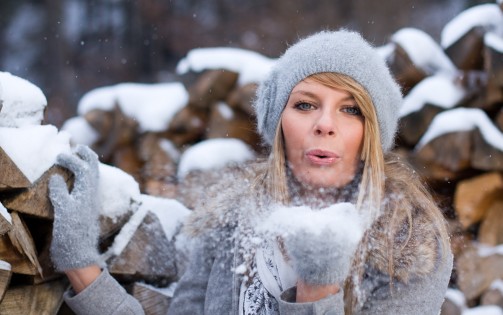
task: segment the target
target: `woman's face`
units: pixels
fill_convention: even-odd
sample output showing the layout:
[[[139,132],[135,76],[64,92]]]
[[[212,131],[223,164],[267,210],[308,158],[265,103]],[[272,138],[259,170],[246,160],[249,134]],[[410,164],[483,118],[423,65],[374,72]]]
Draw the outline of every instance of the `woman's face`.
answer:
[[[345,91],[328,87],[307,78],[296,85],[292,91],[282,114],[281,123],[284,137],[287,161],[295,177],[300,181],[316,187],[342,187],[353,179],[359,164],[364,132],[364,119],[358,106],[350,93]]]

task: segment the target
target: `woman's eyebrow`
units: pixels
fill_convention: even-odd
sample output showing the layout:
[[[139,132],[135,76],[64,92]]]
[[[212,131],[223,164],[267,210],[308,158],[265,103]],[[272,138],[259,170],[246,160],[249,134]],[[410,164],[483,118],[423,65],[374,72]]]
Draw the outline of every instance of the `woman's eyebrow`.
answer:
[[[298,90],[291,92],[292,96],[294,94],[299,94],[314,98],[318,98],[317,94],[309,91],[303,90]],[[352,96],[354,95],[349,95],[340,100],[343,101],[354,101],[356,102],[354,97]]]
[[[307,96],[312,97],[314,98],[318,96],[316,94],[309,91],[303,90],[297,90],[295,91],[294,91],[290,94],[301,94]]]

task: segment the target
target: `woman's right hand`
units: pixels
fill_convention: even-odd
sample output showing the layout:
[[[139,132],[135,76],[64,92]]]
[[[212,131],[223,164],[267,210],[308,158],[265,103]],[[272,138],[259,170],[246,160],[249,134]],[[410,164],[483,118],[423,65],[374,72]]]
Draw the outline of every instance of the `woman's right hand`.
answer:
[[[297,280],[296,303],[314,302],[322,299],[330,295],[337,294],[340,290],[339,284],[315,285],[309,284],[301,280]]]
[[[75,176],[74,186],[71,192],[68,191],[67,185],[62,177],[54,174],[50,179],[49,186],[49,196],[54,208],[54,216],[52,240],[50,249],[51,257],[57,271],[66,271],[101,264],[101,259],[98,250],[99,224],[99,196],[98,192],[99,176],[99,164],[97,155],[89,148],[85,146],[78,146],[75,154],[60,154],[57,159],[57,164],[70,170]]]
[[[354,206],[349,203],[339,203],[320,210],[313,210],[307,207],[288,207],[274,210],[265,226],[269,234],[274,228],[277,234],[283,241],[284,249],[297,276],[298,280],[297,287],[298,293],[305,294],[308,299],[315,299],[327,294],[336,294],[348,275],[355,252],[363,234],[363,229],[361,219]]]

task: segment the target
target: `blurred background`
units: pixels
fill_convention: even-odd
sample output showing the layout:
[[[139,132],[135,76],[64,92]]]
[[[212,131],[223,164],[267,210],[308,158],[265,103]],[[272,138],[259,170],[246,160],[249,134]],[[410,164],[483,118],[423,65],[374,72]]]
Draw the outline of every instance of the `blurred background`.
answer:
[[[270,57],[277,57],[298,38],[319,30],[345,27],[359,31],[376,46],[384,45],[392,34],[403,27],[416,27],[426,32],[438,41],[444,25],[467,7],[492,1],[462,0],[386,0],[376,1],[354,0],[277,0],[273,1],[259,0],[48,0],[1,0],[0,5],[0,71],[6,71],[26,79],[40,87],[47,97],[49,104],[46,114],[46,122],[60,127],[67,118],[75,115],[77,102],[84,93],[96,87],[123,82],[161,82],[174,80],[176,63],[190,50],[199,47],[235,47],[253,50]]]
[[[252,101],[258,79],[244,84],[238,83],[245,69],[218,70],[203,66],[204,72],[177,75],[176,66],[192,49],[204,47],[232,47],[250,50],[274,59],[299,38],[324,29],[346,28],[358,31],[375,46],[389,44],[392,36],[401,30],[401,38],[381,51],[406,95],[400,111],[400,127],[394,152],[404,161],[411,164],[430,189],[447,220],[455,266],[441,315],[503,315],[503,105],[503,0],[352,0],[0,0],[0,74],[5,71],[27,80],[40,88],[48,99],[44,122],[69,132],[74,143],[88,144],[98,155],[102,163],[117,167],[123,173],[108,175],[110,194],[120,197],[120,207],[111,198],[103,208],[124,207],[128,214],[115,221],[102,247],[109,246],[145,196],[175,199],[192,210],[222,175],[221,171],[206,171],[231,162],[240,162],[266,153],[256,132]],[[0,182],[0,204],[18,217],[15,235],[34,235],[35,245],[28,250],[0,244],[0,263],[16,261],[11,273],[0,264],[0,278],[12,275],[11,279],[0,283],[0,314],[28,314],[18,309],[23,306],[39,310],[38,300],[52,314],[69,314],[61,304],[61,294],[68,283],[55,275],[49,255],[53,211],[45,192],[47,179],[57,168],[44,169],[43,180],[9,186],[12,179],[25,177],[0,144],[1,162],[12,167],[0,173],[8,182]],[[134,243],[126,254],[117,256],[117,269],[108,262],[121,284],[129,286],[132,280],[164,287],[178,273],[164,256],[169,250],[157,250],[146,236],[143,243]],[[53,150],[49,136],[38,137],[38,128],[5,128],[1,140],[30,154],[16,154],[37,167]],[[156,292],[157,298],[137,293],[145,306],[160,305],[159,313],[165,314],[169,299]],[[55,291],[52,305],[48,298],[33,299],[36,284],[45,292],[45,280]],[[11,102],[16,110],[34,101],[32,86],[15,90],[26,96],[26,104]],[[172,239],[159,240],[145,214],[148,236],[173,249]],[[77,105],[85,93],[102,86],[112,86],[87,94],[87,107],[76,116]],[[440,36],[450,21],[469,9],[470,15],[456,20],[449,36]],[[116,84],[128,82],[154,83],[172,82],[153,89],[152,85],[124,84],[115,89]],[[254,61],[251,73],[264,67],[264,60]],[[452,42],[442,47],[431,42],[447,38]],[[226,55],[218,60],[219,65],[235,59]],[[122,261],[132,262],[126,271],[120,271]],[[135,248],[151,252],[133,254]],[[9,117],[24,116],[13,110]],[[21,295],[30,301],[20,304]],[[12,313],[3,311],[14,304]],[[21,132],[11,136],[8,129]],[[134,177],[123,181],[125,173]],[[0,235],[4,230],[0,219]]]

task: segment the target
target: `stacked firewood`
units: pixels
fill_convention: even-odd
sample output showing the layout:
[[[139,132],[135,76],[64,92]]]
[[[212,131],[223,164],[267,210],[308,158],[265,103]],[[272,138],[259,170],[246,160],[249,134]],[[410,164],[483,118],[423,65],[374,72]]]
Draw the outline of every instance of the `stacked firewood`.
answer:
[[[455,266],[448,294],[442,310],[443,315],[459,314],[472,307],[503,307],[503,94],[503,34],[494,32],[488,27],[474,26],[454,39],[438,45],[428,34],[412,29],[399,30],[382,50],[391,70],[401,85],[405,96],[396,152],[413,166],[431,188],[449,223]],[[86,142],[100,157],[102,205],[100,247],[107,260],[109,270],[143,305],[147,314],[166,314],[174,284],[184,269],[187,244],[178,232],[185,216],[205,194],[208,186],[221,175],[216,171],[193,170],[180,175],[181,156],[197,145],[208,140],[225,138],[238,139],[251,148],[259,156],[265,153],[256,132],[252,103],[259,79],[243,81],[239,69],[226,67],[226,60],[221,60],[220,66],[195,67],[179,77],[187,89],[187,101],[166,124],[165,128],[147,131],[117,98],[115,104],[107,109],[97,107],[82,113],[79,117],[93,133],[92,139]],[[0,314],[72,314],[61,300],[68,283],[61,274],[54,272],[49,256],[53,211],[47,196],[47,180],[54,173],[63,175],[71,189],[73,174],[56,165],[50,165],[38,178],[28,178],[18,166],[15,156],[11,156],[0,147],[0,280]],[[409,45],[410,40],[425,45]]]
[[[164,312],[168,298],[153,287],[166,287],[177,280],[183,270],[187,243],[177,237],[181,224],[190,211],[176,200],[150,196],[140,193],[138,184],[131,176],[116,168],[100,164],[100,196],[96,196],[101,201],[100,224],[100,249],[111,273],[131,290],[132,294],[145,303],[145,309],[161,309],[160,314]],[[62,306],[64,292],[69,286],[67,280],[54,270],[50,257],[50,249],[54,212],[48,196],[48,181],[51,176],[58,174],[64,177],[70,190],[74,179],[72,172],[54,164],[35,180],[28,179],[17,165],[14,158],[0,148],[0,164],[2,168],[0,179],[0,278],[0,314],[72,314]]]
[[[72,314],[63,304],[63,294],[69,285],[65,277],[55,271],[50,256],[50,249],[54,211],[48,196],[48,183],[51,176],[58,174],[64,178],[70,191],[75,177],[71,172],[56,164],[56,156],[61,153],[70,153],[70,139],[67,133],[58,132],[54,126],[41,124],[44,109],[47,103],[41,91],[29,82],[9,74],[0,72],[0,168],[0,283],[0,314]],[[117,168],[100,163],[99,196],[95,196],[100,202],[100,249],[111,273],[129,288],[131,293],[144,303],[146,309],[159,310],[153,313],[165,313],[168,297],[153,286],[166,287],[176,281],[183,271],[186,259],[185,255],[188,245],[178,233],[185,217],[189,214],[189,210],[176,200],[151,196],[141,193],[139,185],[132,176]]]
[[[237,86],[238,73],[217,70],[204,72],[193,84],[188,104],[174,116],[167,130],[152,132],[141,131],[136,121],[124,114],[118,104],[110,111],[95,109],[85,113],[84,118],[97,134],[92,147],[102,162],[116,165],[100,164],[100,250],[106,259],[109,272],[142,303],[148,314],[165,314],[176,280],[184,271],[189,243],[178,233],[185,217],[207,190],[208,186],[221,175],[213,172],[193,171],[183,175],[183,184],[178,180],[177,169],[179,151],[185,150],[204,139],[223,138],[241,139],[245,145],[260,151],[260,144],[254,128],[251,106],[256,84]],[[69,286],[67,279],[54,270],[49,253],[54,212],[48,196],[48,180],[55,174],[63,175],[70,190],[73,183],[73,174],[55,163],[56,154],[70,152],[71,141],[66,133],[57,131],[54,126],[40,124],[40,120],[32,122],[27,126],[19,123],[6,126],[0,115],[0,132],[5,138],[17,131],[24,136],[17,139],[17,146],[27,146],[30,142],[22,140],[34,137],[42,130],[50,129],[53,138],[64,144],[53,152],[50,163],[35,176],[28,178],[25,174],[30,166],[19,167],[18,154],[10,145],[0,145],[0,163],[2,170],[0,177],[0,310],[0,314],[72,314],[63,302],[63,293]],[[13,107],[4,106],[2,113],[8,117],[36,115],[28,110],[21,115],[7,112]],[[28,150],[34,165],[40,157],[35,150]],[[31,100],[19,97],[16,102],[28,108]],[[38,114],[44,111],[45,104],[37,109]],[[39,146],[47,148],[51,143]]]
[[[464,12],[459,18],[473,17],[485,10],[499,16],[499,26],[491,29],[488,21],[480,21],[485,27],[476,25],[454,39],[444,38],[435,53],[424,54],[422,62],[414,62],[418,52],[398,35],[394,37],[394,53],[387,55],[390,67],[406,93],[401,115],[397,152],[413,166],[431,188],[449,223],[455,265],[449,291],[441,315],[461,314],[469,308],[488,310],[488,314],[503,314],[503,104],[503,34],[499,33],[503,27],[503,7],[491,4],[475,7]],[[459,22],[455,19],[444,29],[443,36],[451,35],[448,28]]]
[[[255,122],[253,114],[252,103],[257,84],[253,83],[242,85],[237,84],[239,73],[227,70],[206,70],[195,78],[193,73],[179,79],[189,81],[187,104],[176,113],[164,130],[148,131],[141,130],[134,118],[126,116],[118,103],[113,110],[92,109],[81,116],[97,133],[96,139],[90,146],[99,155],[102,162],[114,165],[133,175],[140,185],[142,192],[152,195],[174,198],[178,196],[178,178],[177,174],[178,156],[192,145],[204,140],[226,138],[239,139],[257,153],[261,151],[259,138],[255,131]]]

